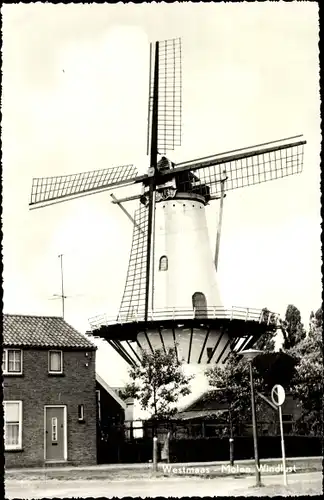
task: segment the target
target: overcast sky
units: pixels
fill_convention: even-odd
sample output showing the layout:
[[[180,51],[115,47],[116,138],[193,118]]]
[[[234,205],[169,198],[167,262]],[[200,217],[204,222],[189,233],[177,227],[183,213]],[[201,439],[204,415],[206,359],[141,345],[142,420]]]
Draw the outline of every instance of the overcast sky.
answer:
[[[133,226],[118,207],[111,204],[109,192],[33,211],[28,210],[32,177],[69,174],[131,163],[142,173],[147,172],[146,136],[149,42],[176,37],[182,37],[183,87],[183,146],[169,155],[172,160],[181,161],[300,134],[307,140],[303,174],[228,193],[225,201],[219,270],[219,284],[226,304],[259,308],[266,307],[283,315],[288,304],[297,305],[306,323],[311,312],[321,305],[320,203],[320,141],[318,37],[318,6],[312,2],[254,3],[102,5],[20,4],[3,6],[3,203],[4,313],[61,315],[60,300],[49,300],[53,294],[60,294],[60,261],[57,255],[63,253],[67,321],[81,331],[87,331],[89,317],[99,313],[117,314],[124,287]],[[214,247],[218,207],[213,203],[208,209],[211,244]],[[116,196],[126,195],[130,190],[114,190]],[[136,207],[128,203],[127,208],[131,211]]]

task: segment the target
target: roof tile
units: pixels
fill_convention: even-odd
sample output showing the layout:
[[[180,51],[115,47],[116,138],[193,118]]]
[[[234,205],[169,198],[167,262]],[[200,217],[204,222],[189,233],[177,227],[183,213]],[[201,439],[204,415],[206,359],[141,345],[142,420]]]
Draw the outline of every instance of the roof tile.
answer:
[[[46,347],[82,349],[96,349],[96,347],[87,337],[76,330],[60,317],[31,316],[25,315],[19,315],[3,314],[3,345],[10,347]]]

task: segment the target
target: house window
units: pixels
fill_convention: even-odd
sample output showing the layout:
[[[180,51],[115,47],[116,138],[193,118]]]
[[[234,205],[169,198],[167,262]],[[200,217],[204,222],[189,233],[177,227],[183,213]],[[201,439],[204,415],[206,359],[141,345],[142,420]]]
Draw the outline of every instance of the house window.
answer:
[[[62,351],[49,351],[49,373],[58,374],[62,373],[63,371],[63,360]]]
[[[3,350],[2,361],[2,369],[4,374],[15,374],[17,375],[22,374],[22,350],[14,349],[5,349]]]
[[[159,271],[167,271],[168,269],[168,258],[166,256],[162,256],[160,259],[159,264]]]
[[[4,401],[4,428],[5,450],[21,449],[22,445],[22,401]]]
[[[78,405],[78,419],[79,421],[83,421],[84,419],[84,406],[85,405],[82,404]]]
[[[51,422],[52,441],[52,442],[56,443],[57,441],[57,417],[52,417]]]

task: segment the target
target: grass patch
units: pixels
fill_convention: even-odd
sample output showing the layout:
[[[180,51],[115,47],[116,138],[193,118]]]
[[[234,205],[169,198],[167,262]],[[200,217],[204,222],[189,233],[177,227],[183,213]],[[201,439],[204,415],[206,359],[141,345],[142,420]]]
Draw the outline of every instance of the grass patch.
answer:
[[[69,481],[114,480],[137,479],[137,480],[150,478],[151,470],[136,470],[132,469],[126,470],[127,469],[119,470],[65,470],[56,471],[47,468],[44,472],[32,473],[33,472],[25,473],[22,471],[16,474],[7,474],[7,479],[32,481],[35,480],[42,480],[46,481],[48,480]]]

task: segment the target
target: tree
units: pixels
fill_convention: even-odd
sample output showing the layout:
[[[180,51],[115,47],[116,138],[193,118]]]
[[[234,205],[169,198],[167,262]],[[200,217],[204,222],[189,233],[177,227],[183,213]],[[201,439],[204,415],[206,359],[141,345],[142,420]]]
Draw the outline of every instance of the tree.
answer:
[[[310,327],[309,325],[310,332],[312,332],[317,328],[322,328],[322,308],[319,308],[314,315],[313,311],[312,310],[310,317]]]
[[[310,435],[318,435],[322,434],[323,409],[323,350],[321,310],[317,317],[317,321],[314,328],[310,330],[309,335],[289,350],[291,355],[295,357],[297,363],[295,369],[294,376],[291,383],[291,390],[301,409],[301,416],[297,423],[297,428]]]
[[[254,345],[254,349],[259,349],[263,351],[269,352],[274,351],[275,346],[275,342],[274,338],[276,334],[276,330],[272,328],[271,330],[261,335]],[[274,314],[270,312],[268,308],[262,308],[262,319],[263,321],[272,325],[277,322]]]
[[[310,315],[309,322],[309,329],[310,331],[314,329],[315,325],[315,315],[313,311],[312,310]]]
[[[316,311],[315,316],[315,326],[318,328],[322,328],[322,307],[321,307]]]
[[[257,340],[253,347],[254,349],[258,349],[263,351],[266,352],[270,352],[274,351],[275,346],[275,342],[274,337],[276,333],[277,332],[266,332]]]
[[[142,363],[140,366],[132,367],[129,373],[132,382],[127,384],[122,394],[123,398],[131,397],[139,401],[142,409],[149,411],[153,419],[162,419],[167,418],[175,414],[177,410],[176,404],[180,396],[184,396],[190,394],[189,383],[192,377],[184,374],[182,370],[182,365],[178,360],[174,349],[170,348],[165,352],[161,350],[155,350],[152,354],[143,350]]]
[[[229,412],[229,418],[230,434],[239,434],[247,421],[246,415],[250,415],[251,394],[250,390],[249,367],[248,362],[242,358],[239,354],[232,352],[223,367],[216,365],[205,372],[211,386],[216,388],[216,391],[206,395],[206,399],[215,398],[224,403]],[[254,366],[253,365],[254,381],[254,385],[256,389],[260,389],[261,383],[260,378]]]
[[[299,310],[293,305],[291,304],[287,306],[285,316],[285,320],[280,322],[280,327],[284,337],[283,349],[289,349],[295,346],[299,342],[306,337],[306,332],[301,321],[301,315]]]
[[[262,381],[262,388],[263,392],[270,393],[274,385],[278,384],[282,385],[285,389],[289,390],[290,385],[295,373],[295,368],[297,361],[293,355],[280,351],[278,352],[264,352],[263,354],[255,358],[255,365]]]

